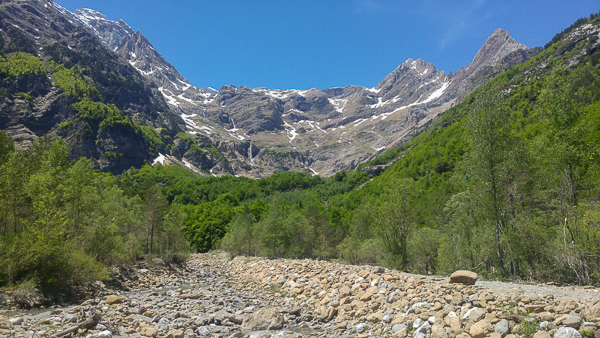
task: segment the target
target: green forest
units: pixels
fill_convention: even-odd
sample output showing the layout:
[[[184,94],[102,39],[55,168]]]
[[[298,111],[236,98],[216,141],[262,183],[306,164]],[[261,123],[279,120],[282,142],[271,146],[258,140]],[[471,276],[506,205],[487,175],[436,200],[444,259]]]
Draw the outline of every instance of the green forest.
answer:
[[[11,139],[0,133],[0,271],[0,286],[30,284],[49,289],[66,288],[107,277],[111,264],[130,263],[143,256],[171,262],[184,260],[191,251],[204,252],[219,249],[234,255],[257,255],[268,257],[335,259],[354,264],[374,264],[416,273],[447,275],[458,269],[472,270],[488,279],[540,281],[600,285],[600,56],[595,35],[571,44],[564,41],[570,32],[582,24],[600,21],[598,15],[582,20],[556,36],[538,56],[508,71],[475,90],[467,99],[451,108],[408,143],[350,171],[342,171],[329,178],[285,171],[260,180],[234,176],[202,177],[183,167],[159,165],[133,168],[117,176],[93,171],[89,160],[69,161],[65,142],[42,137],[27,150],[15,150]],[[83,99],[72,107],[82,118],[101,119],[107,123],[131,123],[117,108]],[[394,163],[376,178],[361,171],[367,166]],[[191,136],[183,134],[178,138],[194,140]]]

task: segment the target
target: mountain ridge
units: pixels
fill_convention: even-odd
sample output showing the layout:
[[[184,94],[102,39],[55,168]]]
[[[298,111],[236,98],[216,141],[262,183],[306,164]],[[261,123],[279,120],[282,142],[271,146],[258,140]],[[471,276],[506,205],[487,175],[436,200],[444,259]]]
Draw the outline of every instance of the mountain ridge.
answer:
[[[406,60],[371,89],[355,85],[318,90],[276,89],[240,87],[225,85],[218,91],[211,88],[199,88],[189,83],[153,46],[139,31],[135,32],[123,20],[111,21],[102,14],[90,9],[80,9],[72,13],[54,3],[49,2],[58,12],[96,36],[109,49],[132,66],[141,76],[154,85],[168,107],[158,110],[176,114],[179,127],[170,129],[172,134],[184,131],[193,138],[184,141],[178,137],[164,140],[162,147],[154,148],[156,158],[147,163],[156,163],[159,157],[162,162],[186,166],[201,175],[243,175],[256,178],[268,176],[279,170],[289,170],[329,176],[339,171],[353,169],[361,163],[377,156],[384,150],[406,143],[427,123],[452,106],[481,83],[513,65],[533,56],[535,52],[518,43],[505,31],[498,29],[488,38],[471,63],[453,74],[436,69],[435,65],[419,58]],[[198,145],[205,157],[198,158],[189,146],[193,143]],[[523,53],[523,57],[516,57],[499,66],[506,57],[517,52]],[[220,159],[207,160],[212,154]],[[161,126],[155,124],[156,132],[160,132]],[[22,4],[28,1],[14,1]]]

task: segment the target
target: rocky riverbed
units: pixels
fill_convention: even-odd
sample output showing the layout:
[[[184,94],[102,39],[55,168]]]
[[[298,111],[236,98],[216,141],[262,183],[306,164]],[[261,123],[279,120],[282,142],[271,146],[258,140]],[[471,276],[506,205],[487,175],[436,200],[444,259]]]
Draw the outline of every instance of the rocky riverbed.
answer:
[[[270,260],[251,257],[238,257],[231,259],[225,254],[196,254],[180,268],[140,268],[117,271],[115,276],[120,285],[101,287],[96,296],[80,304],[28,312],[6,312],[0,315],[0,337],[79,336],[93,338],[107,338],[119,336],[162,338],[240,337],[416,337],[420,338],[465,337],[507,337],[532,336],[537,338],[558,337],[600,337],[600,291],[592,287],[564,287],[477,281],[475,285],[451,284],[448,278],[413,275],[378,267],[345,265],[331,262],[310,260]]]

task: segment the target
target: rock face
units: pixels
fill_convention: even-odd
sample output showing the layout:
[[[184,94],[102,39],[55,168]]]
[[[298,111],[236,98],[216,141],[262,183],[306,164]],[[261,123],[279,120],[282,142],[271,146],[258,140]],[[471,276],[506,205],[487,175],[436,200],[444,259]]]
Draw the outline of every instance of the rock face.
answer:
[[[78,10],[72,13],[62,9],[64,13],[99,37],[106,45],[127,60],[144,76],[155,83],[167,102],[185,120],[188,133],[205,137],[215,144],[220,144],[223,149],[239,149],[237,143],[248,142],[264,149],[261,153],[233,152],[228,157],[230,168],[225,169],[213,168],[213,173],[221,171],[254,177],[268,176],[275,170],[291,170],[329,176],[341,170],[351,170],[361,163],[377,156],[384,150],[406,143],[427,123],[467,95],[484,81],[540,52],[540,49],[527,53],[528,49],[511,38],[508,32],[499,29],[488,38],[469,66],[464,67],[453,75],[437,69],[433,64],[420,59],[408,59],[389,74],[374,89],[354,85],[340,88],[297,90],[293,89],[275,90],[224,85],[219,91],[209,88],[200,89],[192,85],[168,63],[140,32],[135,32],[123,21],[110,21],[100,13],[89,10]],[[521,57],[510,56],[520,52]]]
[[[477,274],[473,272],[465,270],[458,270],[460,271],[455,271],[450,277],[450,283],[461,283],[467,285],[474,285],[478,278]]]
[[[284,320],[282,316],[277,309],[271,308],[265,308],[246,316],[243,321],[241,326],[242,330],[248,331],[271,330],[275,330],[280,329],[283,325]]]
[[[106,46],[124,58],[143,75],[155,83],[166,100],[175,106],[189,105],[191,100],[201,100],[213,93],[217,90],[207,88],[201,89],[191,85],[180,73],[159,54],[151,43],[138,31],[136,32],[122,20],[112,21],[105,17],[102,13],[89,9],[79,9],[72,13],[57,4],[53,4],[55,8],[64,15],[87,29],[97,36]]]
[[[33,72],[8,74],[9,79],[0,83],[0,129],[13,138],[18,148],[26,148],[38,137],[48,134],[53,138],[62,137],[69,148],[71,159],[77,159],[82,156],[90,158],[97,169],[118,173],[133,166],[138,167],[154,158],[156,150],[148,133],[158,133],[155,129],[164,129],[176,133],[178,128],[184,124],[177,115],[173,114],[154,84],[102,43],[99,38],[58,11],[51,0],[4,1],[0,3],[0,18],[1,56],[11,64],[19,58],[27,58]],[[114,31],[105,38],[106,43],[112,43],[126,35]],[[102,25],[101,17],[90,17],[90,21]],[[101,123],[111,114],[114,119],[111,123]],[[95,114],[84,114],[92,108]]]

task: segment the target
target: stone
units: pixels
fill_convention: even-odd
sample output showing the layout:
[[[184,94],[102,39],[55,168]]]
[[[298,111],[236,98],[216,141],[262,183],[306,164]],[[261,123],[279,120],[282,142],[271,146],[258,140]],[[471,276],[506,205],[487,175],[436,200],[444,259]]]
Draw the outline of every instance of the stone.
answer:
[[[24,318],[16,316],[18,317],[13,317],[9,319],[9,322],[13,325],[21,325],[23,323],[23,319]]]
[[[167,338],[182,338],[184,337],[184,333],[182,330],[178,329],[173,329],[175,330],[170,330],[167,334]]]
[[[582,316],[586,318],[588,320],[597,319],[595,318],[600,318],[600,301],[599,301],[589,309],[582,312]]]
[[[562,325],[567,326],[573,328],[577,330],[580,328],[582,321],[581,317],[577,316],[569,316],[562,321]]]
[[[369,321],[377,323],[382,322],[384,315],[382,312],[378,312],[372,314],[367,317],[367,321]]]
[[[62,324],[72,323],[76,323],[77,321],[77,316],[74,314],[67,314],[61,321]]]
[[[428,323],[430,322],[426,322],[423,324],[418,328],[417,328],[413,334],[413,337],[416,338],[426,338],[428,332],[431,327],[431,324]]]
[[[446,331],[442,325],[433,325],[431,329],[431,338],[447,338],[448,336]]]
[[[478,278],[478,275],[474,272],[473,272],[466,270],[458,270],[453,273],[450,277],[450,283],[460,283],[466,285],[474,285]]]
[[[241,329],[247,331],[272,330],[276,330],[282,328],[284,319],[277,309],[273,308],[263,308],[251,314],[245,316],[242,324]]]
[[[480,320],[484,319],[485,316],[487,312],[484,309],[480,308],[474,308],[472,309],[471,309],[469,314],[468,319],[473,321],[476,322],[480,321]]]
[[[546,331],[537,331],[533,336],[533,338],[552,338],[552,336]]]
[[[387,314],[382,318],[382,322],[386,323],[390,323],[392,320],[391,316]]]
[[[366,302],[370,300],[374,294],[375,293],[369,292],[367,292],[361,296],[360,299],[362,301]]]
[[[347,327],[348,322],[349,321],[345,320],[343,321],[342,321],[336,324],[335,327],[338,330],[345,330]]]
[[[108,330],[105,330],[100,332],[96,335],[100,338],[108,338],[112,337],[112,332]]]
[[[230,314],[227,314],[223,316],[233,323],[237,324],[241,324],[243,322],[243,318],[239,318],[234,315]],[[299,311],[296,313],[295,313],[291,311],[290,310],[290,314],[297,314],[301,311]]]
[[[339,291],[339,297],[342,298],[349,297],[351,294],[351,289],[346,285],[344,285]]]
[[[564,326],[559,328],[554,335],[553,338],[582,338],[582,336],[576,329],[569,327]]]
[[[458,332],[461,328],[461,322],[459,317],[457,316],[455,316],[450,319],[450,326],[453,332]]]
[[[331,306],[327,308],[324,314],[321,319],[323,320],[321,321],[327,322],[331,321],[337,313],[337,308]]]
[[[405,324],[396,324],[392,326],[392,333],[394,334],[407,327]]]
[[[408,333],[407,328],[402,328],[402,329],[392,335],[392,337],[397,338],[404,338],[408,336]]]
[[[196,331],[196,333],[200,336],[210,336],[211,334],[211,332],[209,328],[205,326],[199,326]]]
[[[106,299],[106,303],[107,305],[120,304],[124,302],[122,298],[116,295],[108,295]]]
[[[493,328],[491,324],[485,320],[481,320],[472,325],[469,330],[471,337],[476,338],[482,338],[484,337],[493,331]]]
[[[505,337],[509,332],[509,324],[507,320],[506,319],[502,319],[495,324],[494,328],[494,332],[499,334],[503,337]]]
[[[140,331],[140,333],[142,336],[155,338],[157,336],[158,332],[158,330],[157,329],[153,327],[147,326],[148,327],[143,327]]]

